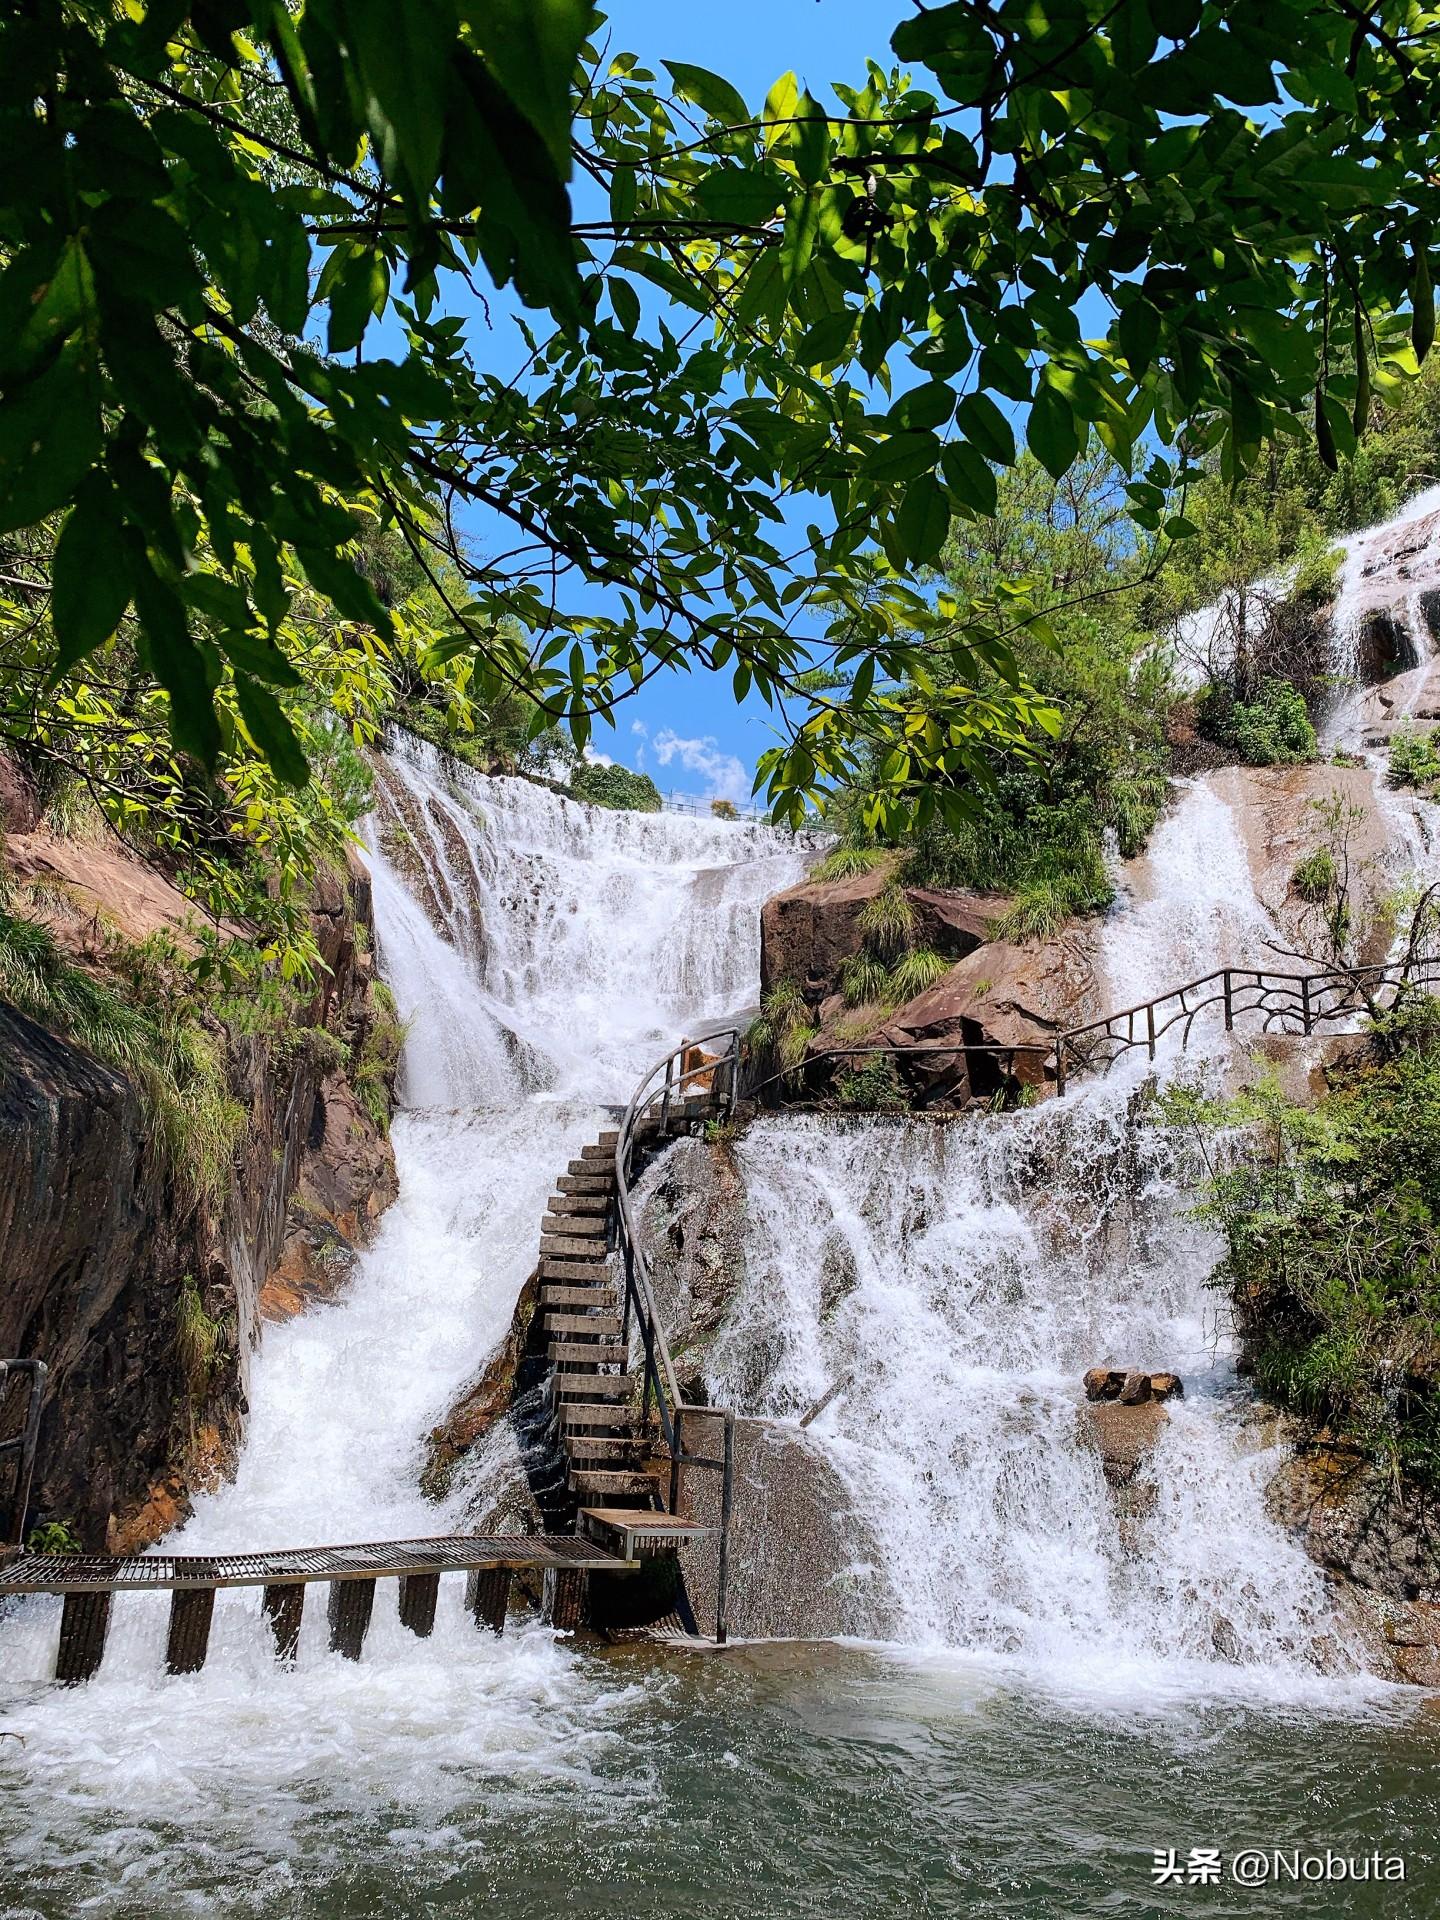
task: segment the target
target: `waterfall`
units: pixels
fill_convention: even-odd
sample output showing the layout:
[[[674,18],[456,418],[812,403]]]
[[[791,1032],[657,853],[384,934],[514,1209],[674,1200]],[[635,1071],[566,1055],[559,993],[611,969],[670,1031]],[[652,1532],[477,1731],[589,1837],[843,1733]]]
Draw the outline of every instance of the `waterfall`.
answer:
[[[1348,1668],[1322,1574],[1266,1514],[1263,1487],[1279,1456],[1250,1437],[1222,1297],[1207,1287],[1220,1245],[1191,1215],[1200,1169],[1183,1141],[1135,1110],[1143,1055],[1070,1095],[1009,1116],[968,1115],[947,1123],[818,1117],[765,1119],[736,1146],[745,1191],[744,1285],[706,1358],[706,1386],[715,1402],[781,1420],[795,1420],[839,1381],[843,1388],[810,1431],[848,1487],[878,1555],[864,1575],[874,1634],[892,1642],[1013,1658],[1055,1683],[1297,1696],[1332,1686]],[[1252,887],[1240,819],[1204,779],[1183,783],[1145,858],[1124,869],[1122,893],[1103,929],[1098,968],[1112,1005],[1133,1004],[1225,962],[1247,959],[1276,931]],[[1186,1384],[1138,1478],[1141,1512],[1119,1522],[1082,1406],[1081,1375],[1094,1365],[1180,1372]],[[1218,1019],[1192,1037],[1187,1073],[1227,1045]],[[1161,1073],[1179,1068],[1178,1034],[1162,1042]]]
[[[458,1504],[431,1506],[416,1488],[424,1437],[506,1331],[518,1291],[534,1265],[546,1198],[569,1157],[627,1100],[640,1073],[679,1037],[738,1013],[758,997],[758,906],[802,875],[807,854],[792,836],[756,826],[590,809],[525,781],[484,778],[402,738],[377,768],[378,804],[367,830],[381,968],[407,1024],[394,1142],[401,1191],[340,1301],[268,1330],[253,1367],[249,1428],[234,1484],[203,1496],[167,1551],[211,1553],[437,1534],[465,1525]],[[424,1780],[426,1813],[466,1795],[470,1770],[583,1780],[607,1741],[618,1693],[532,1620],[495,1643],[463,1615],[463,1581],[444,1581],[434,1638],[417,1641],[393,1615],[393,1588],[382,1584],[363,1664],[328,1653],[323,1587],[310,1590],[296,1671],[279,1679],[256,1589],[219,1594],[206,1668],[180,1681],[163,1678],[166,1596],[118,1594],[101,1674],[82,1689],[37,1694],[53,1663],[59,1602],[22,1603],[0,1633],[0,1696],[37,1703],[20,1721],[28,1746],[0,1745],[7,1776],[7,1854],[16,1820],[39,1858],[65,1854],[77,1814],[206,1822],[205,1840],[224,1846],[229,1807],[241,1849],[258,1821],[270,1856],[284,1858],[286,1832],[321,1809],[343,1821],[358,1805],[410,1805]]]

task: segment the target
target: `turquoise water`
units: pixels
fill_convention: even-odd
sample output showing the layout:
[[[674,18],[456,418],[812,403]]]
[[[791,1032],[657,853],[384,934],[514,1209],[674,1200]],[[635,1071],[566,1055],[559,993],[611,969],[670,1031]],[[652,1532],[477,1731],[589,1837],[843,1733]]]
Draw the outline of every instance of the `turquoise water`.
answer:
[[[438,1761],[421,1739],[404,1763],[394,1742],[307,1750],[303,1768],[258,1765],[266,1707],[256,1701],[256,1749],[217,1764],[197,1723],[188,1759],[173,1710],[150,1729],[94,1727],[91,1757],[46,1741],[2,1744],[3,1917],[284,1914],[324,1920],[453,1915],[522,1920],[557,1914],[651,1916],[660,1920],[832,1920],[832,1916],[992,1916],[1009,1920],[1075,1915],[1430,1914],[1440,1903],[1440,1703],[1407,1691],[1267,1707],[1098,1689],[1056,1698],[1006,1668],[832,1646],[767,1646],[705,1654],[639,1647],[593,1651],[555,1645],[535,1628],[509,1639],[513,1671],[489,1710],[518,1714],[523,1697],[538,1724],[512,1727],[490,1760]],[[1405,1884],[1153,1885],[1153,1850],[1205,1846],[1405,1855]],[[150,1687],[186,1720],[204,1693],[182,1680]],[[6,1726],[32,1725],[57,1695],[7,1701]]]

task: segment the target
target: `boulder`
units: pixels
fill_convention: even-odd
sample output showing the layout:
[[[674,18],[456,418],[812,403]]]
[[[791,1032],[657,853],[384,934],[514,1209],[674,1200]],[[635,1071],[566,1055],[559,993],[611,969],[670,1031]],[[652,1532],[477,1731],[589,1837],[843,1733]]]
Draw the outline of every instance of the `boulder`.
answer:
[[[1136,1369],[1098,1367],[1087,1370],[1083,1380],[1087,1401],[1116,1401],[1128,1406],[1144,1404],[1150,1401],[1183,1397],[1183,1382],[1180,1376],[1171,1372],[1148,1372]]]
[[[821,882],[806,880],[767,901],[761,912],[761,988],[767,992],[779,979],[789,979],[807,990],[807,997],[817,1004],[835,989],[843,961],[861,948],[862,937],[856,923],[865,906],[892,883],[896,863],[889,861],[867,872]],[[1003,896],[928,888],[903,889],[916,915],[916,944],[960,959],[991,938],[1011,903]]]
[[[902,1057],[900,1066],[908,1085],[931,1105],[938,1101],[958,1105],[1016,1085],[1041,1088],[1055,1079],[1052,1049],[1055,1034],[1078,1019],[1093,976],[1080,941],[1062,939],[1022,945],[991,941],[959,961],[936,985],[898,1009],[879,1028],[877,1039],[898,1049],[928,1046],[937,1050]],[[946,1040],[969,1046],[1024,1049],[987,1055],[945,1051]]]

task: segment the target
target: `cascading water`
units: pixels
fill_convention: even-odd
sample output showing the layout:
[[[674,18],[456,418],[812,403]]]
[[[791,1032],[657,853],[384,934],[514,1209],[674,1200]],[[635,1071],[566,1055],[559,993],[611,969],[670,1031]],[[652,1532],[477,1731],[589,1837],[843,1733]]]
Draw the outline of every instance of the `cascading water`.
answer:
[[[248,1436],[235,1484],[198,1500],[192,1520],[165,1544],[180,1553],[237,1551],[463,1531],[460,1505],[433,1507],[416,1490],[423,1438],[501,1337],[535,1254],[545,1200],[568,1157],[606,1121],[656,1055],[755,1000],[759,903],[800,877],[806,856],[793,839],[762,828],[586,809],[532,784],[470,775],[417,743],[400,742],[378,769],[379,806],[368,837],[381,965],[408,1027],[394,1140],[401,1192],[341,1302],[269,1331],[254,1364]],[[26,1744],[0,1743],[5,1849],[9,1860],[101,1871],[118,1820],[206,1821],[205,1842],[231,1854],[258,1821],[266,1887],[283,1896],[288,1835],[323,1814],[342,1836],[380,1802],[393,1808],[399,1845],[419,1844],[438,1810],[473,1793],[470,1774],[582,1780],[610,1739],[618,1696],[537,1625],[522,1626],[497,1646],[462,1616],[460,1581],[443,1582],[435,1637],[418,1641],[379,1603],[362,1667],[329,1654],[321,1588],[311,1590],[295,1673],[280,1676],[254,1590],[219,1595],[206,1668],[183,1682],[163,1678],[164,1597],[118,1595],[101,1675],[70,1694],[48,1689],[59,1603],[23,1603],[0,1634],[0,1699]]]
[[[854,1495],[856,1512],[878,1549],[868,1573],[867,1613],[879,1638],[1018,1658],[1056,1684],[1239,1691],[1275,1697],[1310,1692],[1346,1670],[1321,1574],[1266,1516],[1262,1488],[1276,1460],[1244,1441],[1229,1340],[1206,1282],[1219,1252],[1212,1235],[1190,1219],[1196,1173],[1181,1142],[1134,1113],[1141,1055],[1110,1079],[1012,1116],[968,1116],[951,1123],[769,1118],[737,1144],[746,1200],[744,1286],[707,1357],[707,1386],[715,1402],[793,1420],[840,1381],[843,1389],[811,1430]],[[1253,891],[1238,819],[1209,783],[1187,782],[1107,922],[1098,969],[1108,1005],[1133,1004],[1225,962],[1249,960],[1277,931]],[[1097,1451],[1085,1435],[1079,1379],[1094,1364],[1180,1372],[1186,1385],[1141,1476],[1150,1510],[1118,1527]],[[1192,1038],[1188,1071],[1225,1045],[1218,1023]]]

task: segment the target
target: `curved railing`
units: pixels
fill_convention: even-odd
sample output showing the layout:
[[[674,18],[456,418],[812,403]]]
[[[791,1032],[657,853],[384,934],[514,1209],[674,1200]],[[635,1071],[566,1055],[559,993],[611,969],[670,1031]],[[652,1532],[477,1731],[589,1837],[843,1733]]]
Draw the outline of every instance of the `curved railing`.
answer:
[[[704,1408],[704,1413],[723,1422],[722,1457],[689,1451],[684,1434],[687,1405],[680,1391],[666,1334],[656,1308],[648,1258],[637,1232],[630,1184],[638,1138],[644,1130],[653,1139],[668,1138],[678,1118],[682,1125],[733,1113],[738,1090],[740,1029],[731,1024],[688,1039],[654,1064],[636,1088],[618,1130],[615,1152],[616,1190],[613,1231],[623,1279],[622,1344],[628,1349],[633,1328],[638,1329],[643,1355],[641,1420],[648,1423],[652,1398],[671,1463],[667,1510],[677,1512],[682,1468],[690,1467],[722,1474],[715,1639],[725,1642],[729,1534],[733,1497],[735,1416],[731,1410]],[[726,1043],[719,1052],[704,1051],[719,1039]]]
[[[1074,1070],[1107,1072],[1126,1053],[1143,1049],[1153,1061],[1165,1036],[1179,1029],[1179,1046],[1187,1047],[1198,1019],[1213,1008],[1222,1010],[1224,1031],[1233,1031],[1237,1021],[1259,1013],[1261,1031],[1287,1031],[1305,1035],[1366,1015],[1373,1017],[1393,1009],[1405,994],[1440,991],[1440,955],[1367,967],[1332,967],[1305,974],[1253,968],[1221,968],[1156,996],[1038,1041],[994,1042],[941,1041],[823,1048],[791,1068],[782,1068],[750,1087],[752,1096],[802,1075],[807,1066],[820,1060],[885,1056],[908,1058],[927,1055],[986,1059],[1012,1078],[1017,1059],[1037,1057],[1062,1098]]]

